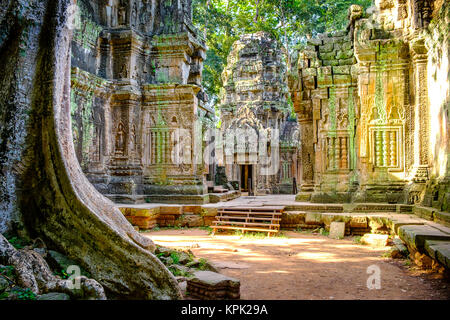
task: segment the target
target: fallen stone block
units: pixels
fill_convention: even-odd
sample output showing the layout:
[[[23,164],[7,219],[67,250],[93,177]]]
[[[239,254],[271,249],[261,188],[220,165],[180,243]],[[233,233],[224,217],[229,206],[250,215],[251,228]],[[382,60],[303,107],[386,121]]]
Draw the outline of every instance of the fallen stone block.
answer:
[[[367,217],[352,217],[350,221],[350,227],[353,228],[367,228],[368,226]]]
[[[388,235],[378,234],[365,234],[361,239],[361,243],[367,245],[369,245],[375,247],[384,247],[387,245],[388,241]]]
[[[198,271],[194,273],[193,278],[187,281],[187,291],[192,297],[205,300],[230,299],[240,299],[240,280],[217,273],[209,271]]]
[[[344,238],[345,234],[345,223],[343,222],[331,222],[330,227],[329,237],[335,239],[340,239]]]

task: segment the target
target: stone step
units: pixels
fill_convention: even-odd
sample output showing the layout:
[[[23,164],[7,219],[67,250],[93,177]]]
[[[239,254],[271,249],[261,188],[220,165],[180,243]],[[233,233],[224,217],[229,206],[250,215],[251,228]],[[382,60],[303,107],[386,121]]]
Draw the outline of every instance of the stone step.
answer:
[[[398,228],[398,234],[401,240],[406,243],[408,247],[421,253],[425,253],[425,241],[430,240],[439,240],[450,241],[450,234],[445,233],[440,230],[429,225],[406,225]]]
[[[447,268],[450,268],[450,241],[429,240],[425,240],[425,249],[428,255],[439,262]]]

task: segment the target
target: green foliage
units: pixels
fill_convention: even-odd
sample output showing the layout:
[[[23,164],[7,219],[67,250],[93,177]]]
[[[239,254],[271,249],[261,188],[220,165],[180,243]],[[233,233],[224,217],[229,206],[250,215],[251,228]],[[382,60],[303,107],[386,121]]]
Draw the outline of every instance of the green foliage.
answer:
[[[178,253],[176,252],[171,252],[170,256],[172,259],[174,264],[178,264],[180,259],[180,257]]]
[[[356,244],[363,244],[361,243],[361,239],[362,237],[360,236],[356,236],[353,238],[353,242]]]
[[[9,266],[0,266],[0,275],[6,276],[7,277],[11,279],[14,275],[14,268],[15,267],[7,265]]]
[[[58,276],[62,279],[68,279],[69,277],[69,276],[66,271],[65,269],[61,269],[60,271],[54,271],[54,275]]]
[[[193,0],[193,23],[205,35],[208,48],[203,74],[203,85],[210,97],[214,100],[218,98],[222,83],[221,74],[226,64],[228,55],[234,42],[243,34],[264,31],[269,33],[283,45],[286,50],[288,67],[290,64],[292,55],[295,49],[304,45],[308,37],[313,37],[319,33],[337,31],[345,28],[347,24],[347,14],[349,6],[353,4],[358,4],[366,8],[372,4],[372,0],[253,0],[249,1],[235,0]]]
[[[17,297],[17,300],[36,300],[37,295],[30,290],[32,289],[26,288],[15,287],[9,292],[9,296],[14,295]]]
[[[190,277],[194,276],[193,275],[192,273],[187,271],[181,270],[178,269],[173,267],[168,267],[169,271],[175,276]]]
[[[320,227],[319,233],[324,236],[328,236],[329,234],[328,230],[327,232],[326,229],[322,228],[321,229]]]
[[[25,246],[29,244],[26,240],[15,236],[8,239],[8,240],[13,247],[17,249],[21,249],[25,247]]]
[[[208,261],[204,258],[200,258],[199,261],[198,269],[201,270],[209,270],[209,265]]]

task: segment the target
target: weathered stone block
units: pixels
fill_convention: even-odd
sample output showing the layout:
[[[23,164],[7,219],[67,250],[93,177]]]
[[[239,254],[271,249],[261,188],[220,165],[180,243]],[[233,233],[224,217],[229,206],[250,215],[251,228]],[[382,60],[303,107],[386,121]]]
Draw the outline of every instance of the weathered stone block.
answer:
[[[365,234],[361,239],[361,243],[375,247],[384,247],[387,245],[389,236],[388,235],[378,234]]]
[[[317,46],[319,46],[323,44],[323,41],[321,39],[313,38],[312,39],[308,39],[307,42],[308,45]]]
[[[332,85],[333,81],[332,74],[332,68],[329,66],[325,66],[317,69],[317,83],[318,87],[328,86]],[[327,94],[327,99],[328,97],[328,92]]]
[[[308,212],[305,217],[305,223],[311,225],[320,225],[321,223],[322,214],[318,213],[314,213]]]
[[[439,211],[435,211],[433,214],[434,220],[435,221],[444,225],[450,227],[450,213],[446,212]]]
[[[304,89],[311,90],[315,89],[315,77],[313,76],[306,76],[302,78],[303,82]]]
[[[429,256],[434,259],[436,260],[448,269],[450,269],[450,242],[448,241],[440,241],[426,240],[425,243],[425,249]]]
[[[332,68],[334,76],[335,75],[349,75],[351,73],[351,69],[350,66],[333,66]]]
[[[434,214],[434,213],[438,211],[438,210],[434,208],[428,207],[415,206],[413,209],[413,213],[418,216],[425,219],[429,220],[433,220]]]
[[[368,224],[367,217],[352,217],[350,221],[350,227],[353,228],[367,228]]]
[[[340,62],[337,64],[342,65],[353,65],[357,63],[356,58],[350,58],[348,59],[341,59],[337,60]]]
[[[183,212],[183,207],[181,206],[161,206],[160,209],[160,214],[167,215],[181,215]]]
[[[335,60],[336,56],[336,53],[334,52],[331,52],[327,53],[319,53],[319,58],[322,60]]]
[[[338,60],[322,60],[323,67],[324,66],[335,66],[339,65],[339,64]]]
[[[334,47],[332,43],[327,43],[319,47],[319,52],[322,53],[328,53],[333,51]]]
[[[302,77],[311,76],[317,76],[317,69],[315,68],[305,68],[303,69],[302,70]]]
[[[344,238],[345,234],[345,223],[343,222],[331,222],[330,226],[329,237],[335,239],[340,239]]]
[[[216,207],[202,207],[201,214],[203,217],[210,216],[214,217],[216,216],[218,212],[218,208]]]
[[[209,271],[199,271],[194,273],[194,277],[192,279],[188,279],[187,284],[187,290],[192,297],[208,300],[221,299],[240,299],[240,280],[217,273]]]
[[[200,206],[183,206],[183,213],[188,213],[201,214],[202,210],[202,207]]]
[[[333,84],[338,85],[351,84],[351,77],[350,75],[342,74],[336,74],[338,75],[333,75]]]
[[[342,50],[337,52],[335,57],[340,60],[341,59],[348,59],[353,57],[353,50],[351,49],[349,50]]]

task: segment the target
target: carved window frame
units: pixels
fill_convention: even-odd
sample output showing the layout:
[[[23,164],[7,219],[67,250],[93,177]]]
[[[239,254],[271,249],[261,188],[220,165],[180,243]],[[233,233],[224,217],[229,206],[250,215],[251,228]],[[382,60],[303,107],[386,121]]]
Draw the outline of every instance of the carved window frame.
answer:
[[[322,158],[322,164],[325,173],[347,173],[354,169],[351,166],[350,151],[349,153],[350,147],[350,136],[347,130],[336,130],[338,131],[326,132],[322,132],[322,137],[321,141],[322,145],[322,150],[324,150]],[[339,163],[337,168],[329,168],[328,163],[328,155],[329,153],[327,141],[328,138],[346,138],[347,146],[347,168],[339,168]]]
[[[404,171],[405,155],[405,147],[404,143],[405,131],[404,124],[397,125],[369,125],[368,129],[369,135],[369,158],[371,162],[375,169],[386,169],[390,172],[400,172]],[[379,131],[393,131],[397,133],[396,151],[397,159],[397,166],[380,166],[376,165],[376,143],[375,134]]]

